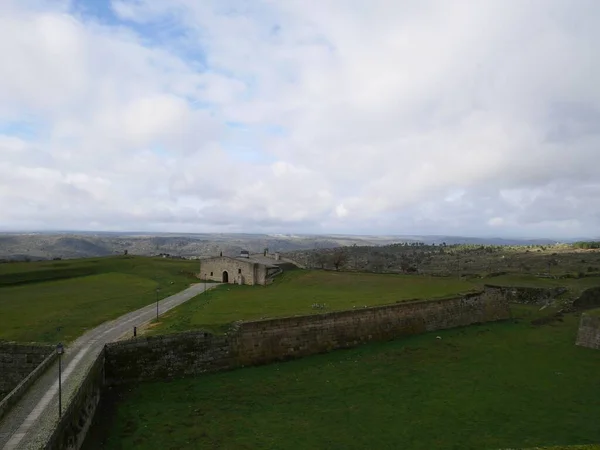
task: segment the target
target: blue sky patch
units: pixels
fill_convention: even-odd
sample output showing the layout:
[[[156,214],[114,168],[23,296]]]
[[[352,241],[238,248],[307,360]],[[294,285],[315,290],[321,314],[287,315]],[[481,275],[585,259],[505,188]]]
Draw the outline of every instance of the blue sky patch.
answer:
[[[165,157],[169,156],[169,152],[161,145],[154,145],[150,147],[150,151],[156,155],[160,157]]]
[[[119,23],[120,21],[111,7],[110,0],[73,0],[71,7],[72,12],[80,17],[89,18],[99,21],[102,23],[113,25]]]
[[[147,47],[163,47],[183,59],[190,65],[201,71],[206,70],[207,66],[206,52],[197,42],[190,39],[185,28],[182,27],[179,18],[174,14],[166,14],[145,22],[134,21],[120,18],[115,12],[109,0],[74,0],[71,7],[72,12],[81,18],[110,26],[122,26],[134,32]]]
[[[39,134],[39,127],[35,124],[31,122],[25,121],[10,121],[4,122],[0,121],[0,135],[6,135],[16,137],[23,139],[28,140],[36,138]]]
[[[260,150],[249,145],[246,146],[229,143],[224,143],[222,147],[228,154],[237,160],[243,162],[248,162],[262,164],[269,164],[275,162],[276,158]]]

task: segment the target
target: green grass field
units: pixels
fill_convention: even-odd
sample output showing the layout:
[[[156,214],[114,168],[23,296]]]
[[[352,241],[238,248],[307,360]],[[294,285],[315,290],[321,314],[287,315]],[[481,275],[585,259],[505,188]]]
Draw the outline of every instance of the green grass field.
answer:
[[[92,428],[85,449],[163,449],[196,448],[225,449],[317,449],[332,448],[355,449],[493,449],[600,443],[598,420],[600,384],[596,375],[600,370],[600,352],[574,346],[578,320],[576,315],[565,316],[564,321],[534,327],[529,321],[540,314],[536,308],[517,306],[513,311],[518,320],[442,331],[310,357],[294,361],[169,382],[146,383],[111,392],[97,415],[99,422]]]
[[[542,278],[529,275],[524,275],[515,274],[511,275],[504,275],[495,277],[491,277],[483,279],[484,282],[492,285],[509,286],[536,287],[544,288],[561,287],[566,287],[574,294],[578,294],[591,287],[600,286],[600,276],[577,278],[563,278],[559,279],[549,278]]]
[[[159,287],[159,298],[163,298],[186,288],[192,282],[199,281],[190,275],[198,266],[197,262],[191,261],[138,257],[111,257],[105,258],[27,263],[0,264],[0,340],[13,340],[23,342],[43,342],[72,341],[90,328],[156,301],[156,288]]]
[[[326,311],[349,309],[359,307],[394,303],[400,301],[450,296],[471,291],[478,287],[474,284],[467,281],[449,278],[402,275],[390,275],[321,271],[288,271],[277,278],[273,284],[266,287],[256,286],[223,285],[208,293],[199,296],[165,314],[157,325],[148,332],[156,334],[194,329],[203,329],[219,332],[233,321],[297,315],[316,314]],[[326,309],[313,309],[312,304],[326,304]]]

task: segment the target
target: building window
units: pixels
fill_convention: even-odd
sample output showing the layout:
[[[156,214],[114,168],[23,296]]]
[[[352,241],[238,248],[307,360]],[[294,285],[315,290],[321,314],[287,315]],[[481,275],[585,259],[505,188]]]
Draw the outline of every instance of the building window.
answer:
[[[211,271],[210,276],[213,276],[213,272],[212,273]]]
[[[238,268],[238,274],[241,274],[241,268]]]

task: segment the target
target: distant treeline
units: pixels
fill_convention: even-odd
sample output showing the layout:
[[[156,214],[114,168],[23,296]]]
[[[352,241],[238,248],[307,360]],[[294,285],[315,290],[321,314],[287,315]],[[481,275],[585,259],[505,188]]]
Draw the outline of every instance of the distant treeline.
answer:
[[[573,244],[574,249],[575,248],[584,249],[600,249],[600,241],[581,241]]]

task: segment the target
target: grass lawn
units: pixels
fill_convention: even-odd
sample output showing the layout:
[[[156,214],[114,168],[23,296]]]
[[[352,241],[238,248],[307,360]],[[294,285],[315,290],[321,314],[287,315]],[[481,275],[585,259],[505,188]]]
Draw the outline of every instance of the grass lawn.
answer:
[[[598,416],[600,404],[600,351],[574,346],[579,317],[566,315],[564,321],[535,327],[529,321],[539,314],[536,307],[517,306],[513,311],[518,320],[436,332],[282,363],[169,382],[146,383],[110,392],[96,416],[99,421],[94,426],[83,449],[171,449],[194,448],[221,449],[457,449],[492,449],[600,443]]]
[[[405,275],[332,272],[326,271],[298,271],[288,271],[275,279],[274,283],[266,287],[260,286],[223,285],[208,293],[199,296],[165,314],[158,325],[152,328],[150,333],[155,334],[193,329],[205,329],[217,332],[233,321],[297,315],[316,314],[325,311],[351,309],[355,306],[359,307],[394,303],[399,301],[449,296],[476,289],[476,285],[471,282],[450,278]],[[328,305],[325,309],[312,309],[315,303]]]
[[[159,287],[159,299],[180,291],[198,280],[191,277],[190,272],[197,269],[197,262],[156,258],[132,257],[101,258],[33,263],[0,264],[0,340],[12,340],[24,342],[43,342],[72,341],[90,328],[156,301],[156,288]]]

